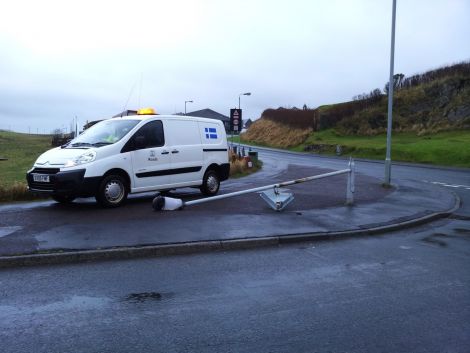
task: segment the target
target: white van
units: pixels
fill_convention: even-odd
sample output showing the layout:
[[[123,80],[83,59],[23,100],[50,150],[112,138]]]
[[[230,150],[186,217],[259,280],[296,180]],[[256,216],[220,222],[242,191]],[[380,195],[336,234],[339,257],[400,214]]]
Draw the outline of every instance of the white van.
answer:
[[[157,115],[151,109],[149,114],[145,111],[139,111],[138,115],[110,119],[99,122],[65,145],[47,151],[38,158],[32,169],[27,172],[29,190],[36,193],[46,193],[59,202],[70,202],[77,197],[86,197],[95,196],[98,202],[106,207],[117,207],[126,200],[128,193],[137,193],[186,187],[199,187],[202,193],[209,196],[217,194],[221,181],[228,179],[230,166],[228,159],[228,149],[225,129],[222,121],[212,119],[184,116]]]

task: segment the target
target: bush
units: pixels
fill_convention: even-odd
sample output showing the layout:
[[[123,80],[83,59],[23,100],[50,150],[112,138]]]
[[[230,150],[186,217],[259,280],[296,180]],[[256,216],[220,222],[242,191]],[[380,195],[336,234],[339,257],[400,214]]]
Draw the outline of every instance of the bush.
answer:
[[[0,202],[19,201],[23,201],[32,200],[40,198],[45,198],[40,196],[35,195],[28,191],[26,183],[20,182],[15,182],[8,186],[0,185]]]
[[[252,161],[252,167],[249,169],[248,164],[249,159],[247,158],[241,157],[234,153],[230,151],[229,153],[230,165],[230,177],[239,177],[248,174],[250,174],[260,169],[262,165],[260,161]]]

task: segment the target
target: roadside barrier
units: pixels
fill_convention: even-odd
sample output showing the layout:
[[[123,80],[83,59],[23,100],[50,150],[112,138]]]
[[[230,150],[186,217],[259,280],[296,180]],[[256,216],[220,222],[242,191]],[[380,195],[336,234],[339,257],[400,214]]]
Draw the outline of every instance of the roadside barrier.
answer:
[[[354,202],[355,182],[355,164],[353,159],[350,159],[347,169],[317,175],[265,186],[258,187],[210,197],[185,202],[180,199],[161,196],[158,196],[153,199],[152,206],[155,211],[163,211],[180,210],[186,207],[227,198],[238,196],[250,193],[261,192],[261,197],[276,211],[282,211],[294,199],[293,194],[282,188],[287,186],[325,178],[343,174],[348,174],[347,180],[346,197],[346,204],[351,206]],[[269,192],[264,191],[269,190]]]

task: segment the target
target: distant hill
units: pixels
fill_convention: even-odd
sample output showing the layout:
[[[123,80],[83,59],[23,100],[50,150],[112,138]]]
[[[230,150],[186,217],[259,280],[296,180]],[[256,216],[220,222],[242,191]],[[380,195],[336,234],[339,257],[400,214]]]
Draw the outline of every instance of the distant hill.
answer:
[[[470,129],[470,61],[444,67],[407,77],[402,74],[395,74],[394,82],[393,131],[398,132],[412,132],[418,135],[432,134],[437,132],[461,129]],[[299,144],[299,138],[306,139],[308,135],[307,131],[312,132],[331,129],[342,135],[363,135],[368,136],[381,134],[386,131],[387,119],[387,84],[383,90],[376,88],[369,93],[359,94],[351,101],[310,109],[305,106],[303,109],[289,108],[268,109],[263,112],[261,118],[254,122],[241,138],[262,144],[276,145],[280,147],[291,147]],[[272,143],[272,136],[278,135],[282,136],[288,132],[291,136],[290,140],[280,144]],[[295,132],[300,132],[299,137]]]

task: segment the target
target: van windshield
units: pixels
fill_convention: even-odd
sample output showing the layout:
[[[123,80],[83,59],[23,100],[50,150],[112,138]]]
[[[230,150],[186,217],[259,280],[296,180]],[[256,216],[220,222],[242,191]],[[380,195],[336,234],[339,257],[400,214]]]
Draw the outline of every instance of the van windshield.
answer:
[[[113,119],[111,120],[105,120],[98,123],[86,130],[80,135],[69,143],[67,147],[84,147],[89,146],[98,147],[113,144],[120,140],[132,130],[141,120],[121,120]]]

